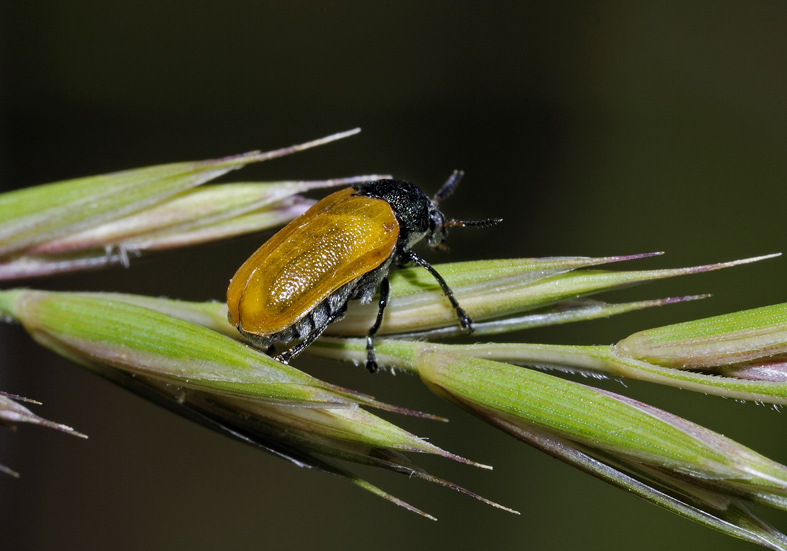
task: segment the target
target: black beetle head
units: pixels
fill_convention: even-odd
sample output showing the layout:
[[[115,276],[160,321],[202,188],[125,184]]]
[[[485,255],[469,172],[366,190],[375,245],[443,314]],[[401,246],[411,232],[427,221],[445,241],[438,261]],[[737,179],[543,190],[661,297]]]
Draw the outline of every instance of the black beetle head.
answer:
[[[408,182],[392,180],[379,180],[355,185],[354,187],[359,195],[382,199],[390,204],[400,225],[400,237],[404,246],[409,247],[425,237],[430,247],[439,247],[446,237],[446,228],[453,226],[486,226],[498,223],[501,219],[491,219],[479,221],[468,221],[446,220],[438,206],[440,201],[451,195],[464,173],[457,169],[431,200],[416,186]]]
[[[447,234],[446,227],[447,223],[444,216],[433,201],[429,209],[429,228],[426,235],[429,246],[434,248],[440,246],[444,240]]]

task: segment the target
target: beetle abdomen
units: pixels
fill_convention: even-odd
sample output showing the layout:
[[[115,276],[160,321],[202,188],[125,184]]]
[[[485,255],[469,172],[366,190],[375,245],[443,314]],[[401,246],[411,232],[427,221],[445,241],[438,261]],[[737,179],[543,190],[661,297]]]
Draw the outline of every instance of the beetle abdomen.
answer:
[[[336,321],[343,318],[348,299],[355,294],[358,286],[359,278],[348,283],[336,291],[294,323],[281,331],[264,335],[248,332],[239,326],[239,331],[259,348],[266,349],[279,342],[290,342],[302,339],[307,337],[317,330],[322,331],[332,317]]]

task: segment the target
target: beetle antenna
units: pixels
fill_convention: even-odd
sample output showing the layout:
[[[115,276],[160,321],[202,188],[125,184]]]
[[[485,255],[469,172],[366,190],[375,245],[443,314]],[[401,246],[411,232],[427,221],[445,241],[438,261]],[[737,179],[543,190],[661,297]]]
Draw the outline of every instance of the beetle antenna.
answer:
[[[445,226],[448,227],[486,227],[490,226],[495,225],[503,221],[502,219],[498,218],[490,218],[488,219],[472,221],[450,220],[446,221]]]
[[[458,184],[464,176],[464,170],[454,170],[450,177],[435,195],[433,199],[434,203],[438,203],[452,194]]]

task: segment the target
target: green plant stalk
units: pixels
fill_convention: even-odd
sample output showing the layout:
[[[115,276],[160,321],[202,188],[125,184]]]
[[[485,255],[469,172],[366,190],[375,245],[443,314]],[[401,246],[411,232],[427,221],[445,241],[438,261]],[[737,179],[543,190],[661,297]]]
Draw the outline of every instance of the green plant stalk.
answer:
[[[467,356],[466,347],[390,339],[380,340],[376,346],[378,361],[382,364],[418,373],[432,390],[445,397],[447,392],[424,373],[437,373],[452,378],[451,393],[470,397],[477,408],[496,408],[504,418],[526,419],[528,423],[576,441],[645,462],[657,460],[659,465],[688,474],[705,472],[707,477],[723,476],[737,480],[745,480],[752,476],[767,487],[772,483],[774,491],[787,492],[787,469],[747,449],[741,452],[740,458],[731,462],[727,454],[727,440],[697,425],[684,425],[677,418],[622,397],[544,373],[495,361]],[[313,344],[314,352],[323,356],[362,362],[365,358],[365,341],[357,339],[327,340]],[[758,465],[755,469],[746,463],[751,460]],[[441,358],[439,363],[427,358]],[[475,394],[473,388],[484,388]]]
[[[162,389],[182,395],[184,400],[192,393],[209,396],[212,402],[221,403],[244,416],[264,419],[291,432],[318,434],[322,437],[395,450],[436,454],[469,463],[358,407],[366,405],[402,413],[416,413],[379,402],[365,395],[326,383],[294,368],[276,361],[256,350],[201,326],[143,307],[84,294],[18,290],[0,292],[0,313],[18,319],[37,341],[76,362],[93,368],[104,365],[164,382]]]
[[[430,475],[404,458],[399,452],[429,453],[480,467],[486,467],[448,452],[358,407],[362,404],[404,413],[414,413],[378,402],[366,396],[325,383],[271,359],[257,351],[200,326],[141,306],[89,294],[17,290],[0,292],[0,313],[20,321],[37,341],[72,360],[173,410],[232,437],[255,444],[295,463],[339,475],[362,487],[398,504],[403,503],[333,464],[323,456],[379,467],[416,477],[454,489],[499,508],[514,512],[454,484]],[[134,374],[133,378],[120,376],[118,370]]]
[[[188,190],[141,211],[77,232],[46,241],[25,250],[23,254],[35,256],[58,254],[111,247],[123,247],[129,249],[162,249],[161,240],[173,242],[177,239],[180,245],[189,245],[207,240],[188,239],[188,235],[213,229],[212,241],[233,234],[215,231],[221,227],[236,227],[235,233],[254,231],[282,224],[307,210],[314,202],[295,195],[302,192],[349,184],[381,178],[378,174],[316,181],[240,182],[202,186]],[[255,218],[265,223],[250,224]],[[265,213],[269,219],[260,218]]]
[[[498,419],[493,424],[523,441],[582,471],[677,515],[728,535],[776,550],[787,550],[787,537],[769,524],[758,517],[743,503],[730,497],[729,492],[714,491],[690,485],[681,480],[674,484],[667,483],[675,480],[660,469],[652,476],[648,476],[646,467],[641,464],[621,464],[608,455],[599,455],[586,447],[567,441],[548,433]]]
[[[486,289],[478,292],[479,300],[490,293],[486,286],[506,297],[507,312],[518,299],[519,312],[531,309],[534,317],[528,322],[524,317],[512,324],[506,320],[489,322],[495,331],[514,328],[523,323],[538,325],[595,318],[599,315],[621,313],[635,308],[659,305],[684,300],[688,297],[619,305],[596,304],[592,307],[573,307],[577,293],[587,289],[588,278],[602,281],[612,287],[641,277],[626,272],[584,273],[563,273],[551,280],[553,270],[563,270],[593,262],[607,262],[611,259],[564,258],[539,260],[527,259],[464,263],[435,266],[459,294],[472,285]],[[713,376],[647,362],[624,354],[638,342],[631,338],[620,341],[627,346],[590,346],[483,343],[454,348],[463,354],[522,364],[574,371],[588,371],[608,376],[642,380],[730,398],[787,405],[787,382]],[[694,324],[702,329],[701,337],[707,341],[709,335],[723,348],[729,361],[739,361],[763,354],[758,348],[766,338],[770,354],[785,331],[780,324],[786,307],[778,305],[759,310],[758,316],[745,313],[732,314],[727,323],[724,316],[712,318],[717,325],[716,332],[709,333],[710,324],[702,320],[674,326],[675,336],[672,342],[680,349],[695,350],[690,329]],[[414,297],[422,304],[430,303],[448,314],[447,323],[451,332],[457,326],[454,313],[441,293],[421,270],[408,269],[392,273],[393,299],[384,321],[407,330],[421,324],[407,307],[397,307],[396,301]],[[191,321],[235,339],[240,338],[237,330],[227,323],[226,304],[217,302],[197,303],[109,293],[92,293],[97,298],[140,305]],[[358,312],[364,308],[353,303],[349,313],[356,316],[349,325],[335,324],[328,331],[345,331],[349,334],[364,335],[372,323],[375,313],[370,311],[367,318]],[[538,296],[516,291],[508,296],[497,284],[519,278],[515,287],[529,283],[544,287],[543,277],[550,281],[550,295],[540,303]],[[556,294],[570,302],[567,310],[549,314],[549,303]],[[325,355],[327,341],[323,338],[310,352]],[[655,271],[657,278],[693,269]],[[398,358],[387,358],[390,365],[402,367]],[[474,269],[482,274],[478,280],[472,280]],[[735,319],[749,320],[742,328]],[[410,335],[421,338],[423,333],[416,331]],[[756,330],[756,319],[765,325]],[[757,331],[761,338],[751,338]],[[740,334],[749,336],[741,340]]]
[[[208,161],[176,163],[70,180],[18,190],[0,195],[0,257],[21,251],[34,245],[110,221],[154,205],[164,200],[250,163],[268,160],[320,145],[357,133],[359,128],[317,140],[265,153],[257,151]]]
[[[703,427],[630,399],[535,371],[497,362],[464,356],[464,347],[387,339],[377,342],[378,361],[417,373],[432,390],[490,423],[576,467],[679,515],[730,535],[775,549],[787,549],[787,538],[752,513],[741,500],[787,509],[787,468]],[[366,354],[363,340],[327,339],[312,346],[319,355],[362,361]]]
[[[645,361],[649,363],[681,369],[706,369],[767,359],[787,354],[787,303],[781,303],[643,331],[636,333],[617,343],[615,353],[620,356]]]
[[[192,386],[275,401],[300,401],[350,406],[363,397],[323,382],[217,333],[174,317],[134,305],[109,301],[78,294],[16,290],[0,292],[0,312],[19,320],[36,340],[77,362],[100,361],[112,366],[138,373],[168,378],[186,387]]]
[[[576,268],[638,258],[651,255],[637,255],[629,257],[522,259],[496,260],[435,265],[453,291],[456,298],[474,321],[499,318],[554,305],[604,291],[671,277],[696,274],[740,265],[772,257],[773,255],[715,264],[673,269],[630,271],[582,270]],[[456,314],[432,276],[420,268],[407,268],[390,273],[391,297],[379,334],[416,334],[438,328],[456,326]],[[349,310],[345,319],[328,327],[326,334],[364,335],[376,317],[377,305],[373,304],[355,306]]]

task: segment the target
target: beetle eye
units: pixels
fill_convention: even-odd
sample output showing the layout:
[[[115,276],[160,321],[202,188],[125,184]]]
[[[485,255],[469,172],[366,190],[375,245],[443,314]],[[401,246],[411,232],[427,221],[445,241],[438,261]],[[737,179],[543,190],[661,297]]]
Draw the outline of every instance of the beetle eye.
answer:
[[[429,246],[434,248],[441,244],[444,239],[446,234],[445,229],[445,220],[442,214],[439,210],[435,209],[430,211],[429,224],[429,231],[427,235],[427,239]]]

